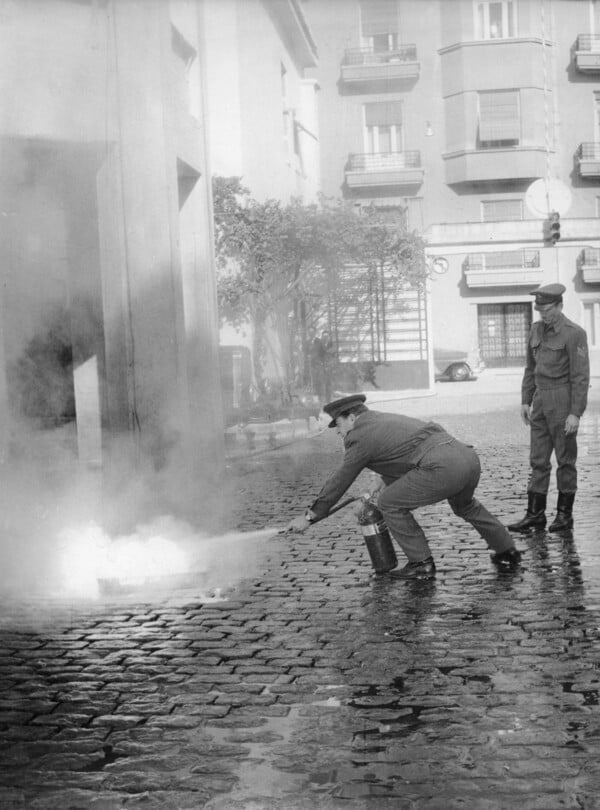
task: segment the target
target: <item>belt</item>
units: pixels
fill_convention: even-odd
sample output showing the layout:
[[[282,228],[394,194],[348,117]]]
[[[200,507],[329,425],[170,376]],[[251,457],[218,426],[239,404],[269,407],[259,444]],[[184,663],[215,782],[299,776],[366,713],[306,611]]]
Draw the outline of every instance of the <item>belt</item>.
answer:
[[[562,388],[566,388],[570,387],[570,383],[568,382],[559,382],[553,385],[538,385],[536,382],[536,390],[540,391],[555,390]]]

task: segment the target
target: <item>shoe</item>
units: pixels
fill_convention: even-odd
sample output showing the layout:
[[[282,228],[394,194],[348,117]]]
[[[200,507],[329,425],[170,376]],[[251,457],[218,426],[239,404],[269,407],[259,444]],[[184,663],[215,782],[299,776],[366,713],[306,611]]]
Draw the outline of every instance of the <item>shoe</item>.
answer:
[[[429,580],[435,578],[436,568],[432,556],[422,561],[414,562],[410,562],[399,570],[390,572],[390,575],[394,578],[409,580]]]
[[[516,568],[520,565],[522,557],[521,552],[517,549],[513,547],[505,551],[493,554],[492,557],[492,562],[501,570],[512,570]]]
[[[506,527],[511,531],[521,533],[526,533],[543,530],[546,524],[545,507],[546,509],[546,495],[538,493],[528,492],[528,504],[525,516],[519,521],[514,522]]]

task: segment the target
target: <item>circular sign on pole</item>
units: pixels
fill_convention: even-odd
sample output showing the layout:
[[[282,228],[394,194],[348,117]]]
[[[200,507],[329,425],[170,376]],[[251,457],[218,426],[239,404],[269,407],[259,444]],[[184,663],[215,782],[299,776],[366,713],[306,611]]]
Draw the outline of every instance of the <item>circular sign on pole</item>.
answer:
[[[435,273],[439,274],[443,274],[447,271],[449,267],[449,263],[447,259],[443,256],[439,256],[431,259],[431,268]]]
[[[526,193],[525,199],[528,209],[534,216],[547,217],[551,212],[556,211],[561,216],[565,216],[571,206],[572,198],[570,189],[561,181],[555,178],[544,179],[542,178],[533,182],[529,187]]]

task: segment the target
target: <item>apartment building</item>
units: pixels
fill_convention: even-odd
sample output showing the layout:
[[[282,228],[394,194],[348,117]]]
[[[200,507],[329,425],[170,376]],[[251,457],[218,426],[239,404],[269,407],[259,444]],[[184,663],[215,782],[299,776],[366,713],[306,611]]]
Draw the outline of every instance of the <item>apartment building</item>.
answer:
[[[206,74],[207,126],[211,175],[226,177],[239,177],[254,200],[275,199],[285,204],[295,197],[306,203],[315,202],[320,189],[320,151],[317,110],[319,90],[314,73],[317,63],[317,50],[299,0],[205,0],[203,8],[203,51]],[[251,384],[252,378],[250,356],[253,344],[251,323],[239,328],[224,323],[220,331],[223,387],[227,408],[235,411]],[[276,330],[271,329],[264,363],[266,376],[274,381],[284,379],[284,369]]]
[[[0,18],[1,174],[0,395],[3,458],[23,432],[22,405],[15,397],[14,377],[27,373],[32,387],[32,347],[50,345],[58,330],[67,335],[63,353],[40,366],[40,409],[28,402],[27,440],[59,432],[63,439],[72,438],[82,462],[104,465],[106,449],[119,438],[119,455],[145,456],[158,466],[175,463],[193,479],[205,462],[211,465],[211,478],[223,458],[223,424],[219,396],[216,301],[209,182],[205,149],[201,2],[182,0],[34,0],[24,3],[3,3]],[[63,383],[72,368],[72,402],[52,408],[57,381],[45,378],[54,359]]]
[[[593,375],[600,375],[600,2],[596,0],[305,0],[305,10],[319,50],[320,122],[323,192],[352,201],[359,209],[374,205],[395,221],[424,236],[433,271],[427,300],[405,301],[404,311],[390,311],[376,338],[398,367],[398,380],[422,380],[435,348],[458,350],[480,355],[488,367],[522,366],[527,334],[534,315],[530,292],[540,284],[558,281],[566,286],[564,314],[588,330]],[[551,210],[559,213],[560,240],[551,242],[545,223]]]
[[[287,202],[294,196],[309,202],[314,201],[318,193],[320,179],[317,102],[318,86],[313,73],[317,63],[316,48],[299,0],[204,0],[203,48],[206,71],[208,129],[211,170],[214,175],[240,177],[254,199],[261,200],[269,198]]]

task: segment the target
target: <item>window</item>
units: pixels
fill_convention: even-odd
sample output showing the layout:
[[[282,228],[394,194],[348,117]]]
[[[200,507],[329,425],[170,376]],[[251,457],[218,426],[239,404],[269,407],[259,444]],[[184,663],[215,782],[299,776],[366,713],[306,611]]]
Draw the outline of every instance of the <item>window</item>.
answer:
[[[478,149],[518,146],[520,138],[520,115],[519,92],[515,90],[500,90],[502,91],[483,92],[479,93],[479,118]]]
[[[481,212],[482,222],[507,221],[519,221],[523,219],[523,204],[521,199],[508,199],[506,200],[489,200],[481,202]]]
[[[398,12],[396,0],[362,0],[360,7],[361,13],[361,29],[363,38],[368,46],[378,53],[397,49],[399,28],[398,21]]]
[[[289,96],[287,71],[284,65],[280,64],[280,70],[282,109],[283,137],[286,154],[290,156],[293,146],[294,139],[293,124],[293,116],[292,111],[289,105]]]
[[[379,153],[386,153],[403,151],[402,134],[402,102],[375,102],[364,105],[365,113],[366,143],[366,151],[372,154]]]
[[[483,39],[509,38],[515,36],[515,3],[508,0],[498,0],[500,1],[476,2],[476,38]]]
[[[177,84],[177,90],[180,95],[181,104],[196,118],[200,118],[200,96],[199,69],[196,50],[187,40],[174,25],[171,25],[171,49],[176,58]]]
[[[590,301],[583,303],[584,328],[587,334],[589,346],[593,348],[600,348],[600,301]]]

